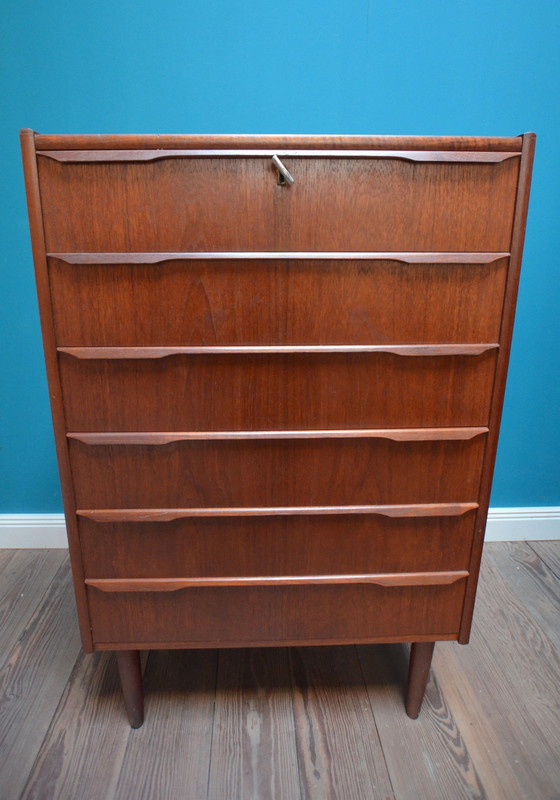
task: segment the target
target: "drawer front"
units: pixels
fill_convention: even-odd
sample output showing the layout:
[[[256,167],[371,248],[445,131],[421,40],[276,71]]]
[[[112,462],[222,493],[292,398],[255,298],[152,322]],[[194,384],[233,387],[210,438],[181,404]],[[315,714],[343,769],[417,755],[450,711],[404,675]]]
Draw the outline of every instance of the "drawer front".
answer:
[[[323,157],[287,156],[283,159],[295,178],[294,186],[279,186],[270,154],[254,157],[175,157],[146,162],[65,163],[40,154],[38,161],[47,249],[51,252],[252,251],[406,250],[411,251],[509,251],[519,159],[514,156],[498,163],[418,162],[394,158]]]
[[[249,644],[256,642],[315,640],[353,641],[384,636],[410,638],[426,635],[455,634],[459,628],[465,584],[464,580],[449,585],[427,586],[383,587],[375,585],[259,587],[193,588],[169,592],[110,593],[89,587],[87,591],[94,643],[192,643]]]
[[[392,441],[371,438],[214,441],[185,441],[162,445],[91,445],[70,439],[70,452],[78,508],[158,508],[315,506],[471,502],[477,499],[485,437],[481,435],[469,441]]]
[[[473,511],[460,516],[404,518],[386,518],[375,515],[347,515],[205,518],[188,518],[168,522],[100,523],[83,517],[79,519],[79,534],[86,578],[135,578],[268,576],[348,574],[463,570],[468,568],[475,518]]]
[[[71,431],[142,431],[279,430],[304,429],[483,426],[487,424],[497,351],[491,350],[476,356],[403,356],[388,354],[193,355],[151,359],[117,359],[83,360],[64,353],[59,356],[67,427]]]
[[[210,345],[293,344],[473,343],[498,341],[508,259],[502,259],[485,263],[405,263],[397,261],[292,259],[177,260],[154,263],[102,264],[68,263],[59,259],[48,260],[57,341],[61,345],[73,346]]]

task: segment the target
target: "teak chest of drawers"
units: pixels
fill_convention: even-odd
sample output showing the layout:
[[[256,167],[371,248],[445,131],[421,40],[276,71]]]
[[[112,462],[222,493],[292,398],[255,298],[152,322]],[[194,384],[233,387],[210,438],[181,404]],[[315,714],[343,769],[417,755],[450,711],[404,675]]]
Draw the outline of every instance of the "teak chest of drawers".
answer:
[[[510,345],[528,201],[535,134],[512,138],[168,136],[51,136],[22,131],[22,146],[42,327],[80,626],[85,650],[116,650],[130,723],[137,727],[143,720],[139,649],[412,641],[407,712],[418,716],[435,640],[468,641],[484,533]]]

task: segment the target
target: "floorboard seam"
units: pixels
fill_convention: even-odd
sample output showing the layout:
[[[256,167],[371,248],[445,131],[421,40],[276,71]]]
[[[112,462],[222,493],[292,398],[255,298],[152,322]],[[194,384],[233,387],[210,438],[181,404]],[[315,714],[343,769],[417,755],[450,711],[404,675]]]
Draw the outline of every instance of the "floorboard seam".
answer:
[[[48,737],[53,726],[58,711],[68,689],[69,684],[76,669],[81,652],[81,648],[68,675],[68,678],[62,689],[59,697],[42,740],[37,748],[35,756],[29,770],[24,784],[19,796],[20,798],[24,797],[33,774],[44,744]],[[44,592],[29,618],[24,630],[5,661],[8,661],[13,651],[18,645],[48,594],[51,589],[52,585],[62,571],[68,568],[68,554],[63,560],[46,587]]]
[[[64,571],[67,567],[67,557],[60,565],[49,582],[39,600],[34,607],[32,612],[29,613],[28,619],[20,635],[9,652],[5,656],[2,667],[9,661],[13,652],[17,649],[36,617],[39,609],[44,602],[46,597],[51,589],[52,585],[62,571]]]
[[[355,644],[354,646],[358,662],[364,685],[365,692],[370,710],[372,715],[373,721],[380,745],[387,775],[391,788],[393,798],[396,798],[396,793],[394,788],[391,773],[388,764],[382,740],[372,704],[370,693],[368,692],[367,685],[359,648]]]
[[[489,558],[486,563],[487,568],[489,567],[497,573],[509,592],[513,598],[513,602],[517,602],[522,605],[527,616],[531,618],[532,622],[539,631],[542,636],[549,644],[552,652],[556,652],[556,647],[554,641],[550,639],[545,626],[543,622],[537,618],[519,595],[515,588],[501,571],[497,565],[492,563]],[[550,570],[549,564],[536,553],[539,558],[545,565]],[[556,578],[560,580],[560,577],[553,571]],[[482,632],[483,638],[486,634]],[[510,603],[509,609],[512,608]]]
[[[206,798],[209,798],[212,762],[213,756],[214,736],[215,724],[216,708],[217,692],[220,658],[221,651],[218,648],[217,652],[215,669],[214,690],[214,697],[212,719],[212,726],[210,742],[207,782]]]
[[[66,556],[55,571],[51,579],[45,588],[44,593],[40,597],[31,610],[29,608],[27,621],[22,630],[20,635],[15,641],[10,651],[6,653],[3,653],[0,663],[0,669],[8,662],[13,652],[18,646],[29,627],[31,623],[45,599],[51,589],[53,583],[61,571],[66,567],[68,560],[68,556]]]
[[[436,706],[435,726],[424,725],[423,740],[411,732],[412,740],[407,745],[406,738],[395,740],[399,749],[404,748],[401,762],[392,760],[391,738],[384,741],[379,734],[388,735],[384,716],[388,712],[380,695],[378,697],[377,672],[373,669],[383,652],[382,647],[368,650],[367,646],[352,646],[358,658],[358,672],[353,671],[356,691],[359,691],[361,677],[367,696],[360,721],[344,716],[344,724],[354,725],[353,732],[363,731],[366,719],[368,730],[372,736],[375,731],[379,739],[380,751],[377,761],[380,772],[383,767],[387,776],[384,783],[385,792],[373,791],[373,783],[366,795],[359,791],[356,797],[351,792],[345,796],[340,795],[339,800],[358,800],[358,798],[383,797],[383,800],[399,800],[406,796],[407,798],[422,798],[422,800],[449,800],[449,798],[482,796],[503,797],[500,788],[505,775],[508,779],[504,783],[514,790],[507,796],[535,798],[556,797],[559,763],[555,755],[557,752],[557,733],[554,733],[554,717],[550,714],[543,719],[534,710],[528,715],[527,726],[520,727],[518,715],[503,723],[492,708],[486,710],[483,703],[478,709],[476,694],[474,694],[473,714],[476,712],[482,717],[471,716],[471,706],[465,705],[460,689],[462,684],[455,688],[448,681],[458,681],[450,668],[462,669],[458,660],[451,654],[446,667],[436,676],[434,672],[433,679],[438,694],[445,700],[445,708],[439,709],[439,700]],[[549,542],[543,542],[542,556],[538,543],[526,541],[514,543],[521,547],[510,552],[508,545],[501,543],[492,545],[495,548],[497,562],[490,555],[487,557],[488,572],[480,576],[488,591],[479,599],[484,601],[485,614],[481,616],[478,634],[480,636],[479,646],[484,657],[482,673],[491,676],[488,700],[493,699],[501,684],[507,681],[507,670],[503,669],[501,652],[492,640],[493,623],[489,626],[490,616],[502,608],[517,619],[521,609],[535,635],[522,642],[512,639],[511,652],[518,659],[531,655],[529,650],[536,641],[538,645],[534,658],[539,659],[539,668],[546,679],[542,697],[539,694],[541,684],[531,684],[534,695],[544,702],[555,702],[555,700],[547,700],[552,689],[552,699],[557,682],[553,681],[555,675],[557,680],[560,663],[554,654],[554,643],[550,636],[556,637],[556,630],[549,625],[554,625],[554,614],[537,616],[530,609],[540,610],[530,582],[523,576],[518,585],[517,574],[505,557],[523,553],[522,544],[528,547],[524,552],[524,561],[513,559],[520,569],[525,569],[527,578],[533,576],[537,580],[541,572],[548,577],[542,587],[544,592],[548,588],[553,594],[557,585],[560,588],[560,563],[557,543],[549,548]],[[73,663],[74,648],[69,649],[67,656],[57,661],[59,671],[63,670],[50,703],[45,707],[40,730],[35,729],[36,740],[26,745],[26,767],[10,795],[11,800],[27,800],[28,798],[50,798],[52,795],[49,780],[56,791],[56,787],[63,787],[66,794],[70,785],[77,796],[83,791],[84,798],[103,797],[103,800],[113,800],[116,796],[139,797],[139,793],[131,788],[138,785],[138,777],[123,769],[123,762],[115,766],[115,779],[110,781],[98,769],[94,772],[102,786],[109,787],[98,795],[95,786],[86,783],[92,771],[84,765],[82,749],[61,754],[63,771],[59,775],[59,766],[51,752],[57,730],[66,730],[65,716],[70,712],[70,723],[96,725],[98,720],[91,708],[86,719],[74,701],[71,709],[66,698],[71,690],[76,699],[76,676],[84,657],[80,647]],[[295,692],[301,689],[298,653],[295,648],[283,648],[284,656],[279,656],[275,662],[277,670],[287,659],[288,673],[286,688],[290,690],[289,707],[284,706],[286,726],[292,714],[292,729],[285,734],[295,742],[295,754],[291,753],[290,769],[297,768],[297,777],[292,774],[293,796],[299,800],[321,799],[320,785],[308,780],[308,742],[306,733],[306,721],[299,715],[300,694]],[[222,800],[210,792],[211,787],[215,793],[214,779],[217,771],[223,772],[223,764],[219,759],[221,732],[218,718],[216,721],[217,689],[220,684],[221,661],[224,661],[224,650],[215,649],[216,658],[208,661],[204,671],[204,685],[210,693],[204,707],[205,759],[199,761],[197,800]],[[63,570],[69,570],[66,557],[45,586],[41,586],[42,594],[27,623],[19,629],[20,634],[17,638],[20,645],[26,646],[29,625],[38,617],[42,617],[41,608],[45,606],[45,614],[50,614],[47,601],[50,592],[55,593],[57,579],[60,580]],[[430,776],[429,766],[422,772],[424,762],[418,761],[422,775],[411,774],[405,747],[427,747],[433,763],[441,772]],[[125,725],[122,708],[117,702],[116,706],[119,713],[103,719],[104,728],[91,729],[91,736],[103,735],[115,737],[113,726],[117,725],[120,731],[123,724]],[[467,689],[475,693],[480,691],[475,682],[478,679],[475,661],[466,657],[465,670],[460,673]],[[496,579],[504,582],[503,597],[495,609],[493,604],[496,598],[491,588]],[[126,753],[129,747],[135,749],[134,732],[127,728],[123,753]],[[512,686],[524,689],[521,672],[513,675]],[[344,766],[351,770],[355,757],[352,750],[346,754]],[[454,730],[448,724],[448,715],[452,718],[462,741],[455,740],[452,735]],[[147,671],[148,662],[155,654],[153,651],[143,654],[143,672]],[[529,757],[538,756],[541,769],[537,770]],[[493,677],[503,670],[503,679],[494,686]],[[432,714],[432,702],[424,707],[423,716]],[[493,736],[498,737],[499,753],[492,749]],[[395,686],[393,687],[391,710],[398,699]],[[506,712],[503,698],[498,701],[497,709]],[[389,722],[402,726],[402,718],[389,719]],[[52,615],[45,621],[48,634],[52,622]],[[424,785],[424,792],[420,793],[418,781],[429,781]],[[204,794],[204,772],[208,769],[206,793]],[[439,677],[449,690],[445,698]],[[90,699],[95,698],[91,688],[84,687]],[[147,726],[159,724],[148,715]],[[324,800],[335,797],[330,791],[325,791]],[[174,770],[176,765],[169,762],[165,769]],[[330,701],[336,708],[336,691]],[[43,737],[37,746],[40,730],[44,731]],[[115,654],[105,654],[112,663]],[[31,726],[36,726],[36,717],[31,717]],[[68,672],[66,681],[61,687],[61,679]],[[69,598],[72,589],[65,583]],[[473,738],[481,730],[483,738]],[[444,784],[447,793],[442,794],[440,789]],[[463,754],[466,752],[470,762],[468,765]],[[522,591],[514,590],[514,586],[522,586]],[[212,684],[214,685],[214,698],[211,697]],[[498,567],[501,562],[505,566],[503,571]],[[215,671],[214,679],[210,676],[213,667]],[[500,771],[493,760],[497,757]],[[444,739],[449,736],[452,737],[449,744]],[[299,796],[295,794],[296,783],[299,791]],[[248,800],[249,794],[238,799]],[[7,658],[12,658],[12,647]],[[392,764],[392,772],[389,770],[388,762]],[[15,762],[7,765],[11,770]],[[462,733],[467,732],[466,742]],[[171,795],[162,795],[172,800]],[[404,715],[404,708],[398,712]],[[404,678],[398,680],[400,686]],[[54,774],[50,774],[54,764]],[[482,700],[488,697],[483,693]],[[91,741],[87,736],[84,741]],[[401,781],[408,780],[401,786]],[[173,794],[174,798],[182,795]],[[376,650],[382,651],[378,656]],[[176,792],[178,784],[174,784]]]
[[[523,543],[527,545],[553,575],[560,581],[560,570],[558,570],[540,553],[535,550],[530,541],[524,541]]]
[[[300,756],[300,752],[298,744],[298,738],[297,723],[295,709],[295,684],[294,680],[292,656],[293,648],[286,648],[286,655],[288,662],[288,669],[290,684],[291,708],[293,721],[293,725],[295,744],[295,750],[297,763],[298,779],[301,800],[305,800],[307,794],[304,790],[304,785],[302,779],[303,771],[303,767]]]

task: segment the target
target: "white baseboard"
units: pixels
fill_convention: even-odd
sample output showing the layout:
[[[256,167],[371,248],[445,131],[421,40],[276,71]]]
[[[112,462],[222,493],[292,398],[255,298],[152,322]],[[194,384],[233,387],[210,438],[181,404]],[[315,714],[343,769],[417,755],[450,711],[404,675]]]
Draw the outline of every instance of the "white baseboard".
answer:
[[[560,507],[491,508],[489,512],[486,536],[486,541],[551,540],[560,538]],[[67,548],[67,543],[64,516],[60,514],[0,514],[0,548]]]
[[[59,513],[54,514],[0,514],[0,549],[17,548],[68,548],[64,515]]]
[[[560,507],[556,506],[548,507],[489,508],[485,541],[518,541],[522,540],[531,541],[560,539]]]

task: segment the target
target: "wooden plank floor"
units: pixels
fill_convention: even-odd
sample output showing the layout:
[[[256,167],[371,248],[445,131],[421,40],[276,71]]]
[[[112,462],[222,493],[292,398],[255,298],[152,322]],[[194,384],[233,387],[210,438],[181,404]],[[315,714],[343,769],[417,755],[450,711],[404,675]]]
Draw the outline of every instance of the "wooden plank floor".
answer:
[[[363,800],[560,799],[560,542],[493,544],[486,545],[471,644],[438,643],[421,717],[414,722],[404,715],[403,696],[407,665],[407,645],[206,651],[155,651],[144,655],[146,722],[140,730],[130,730],[124,716],[114,658],[109,652],[85,656],[80,649],[67,558],[64,551],[2,551],[0,557],[0,800],[180,800]]]

